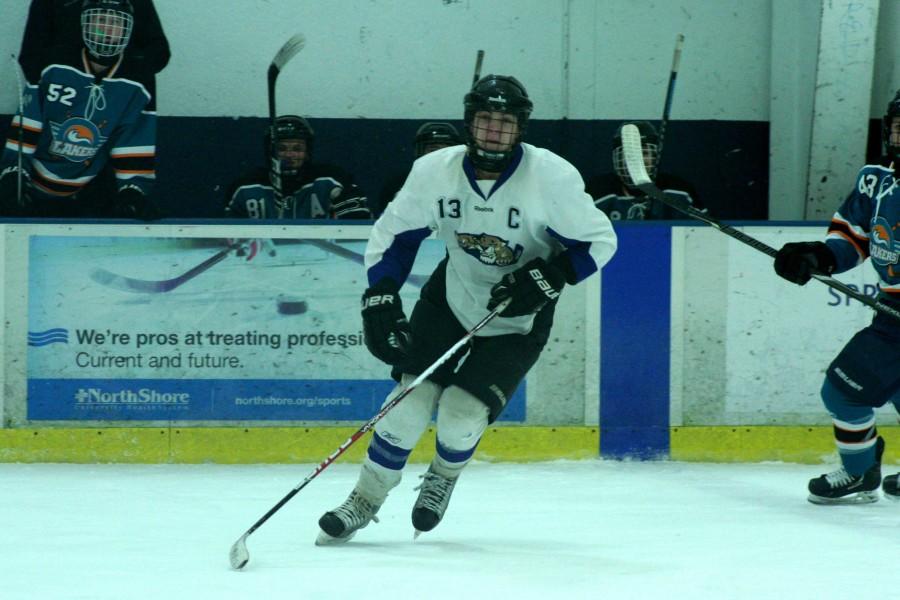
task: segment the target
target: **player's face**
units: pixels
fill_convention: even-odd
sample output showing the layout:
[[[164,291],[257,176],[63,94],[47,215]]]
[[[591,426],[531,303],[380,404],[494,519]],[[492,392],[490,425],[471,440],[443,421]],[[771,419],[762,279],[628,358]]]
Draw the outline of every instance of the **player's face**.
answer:
[[[95,37],[101,40],[106,44],[115,45],[120,43],[124,40],[126,33],[126,24],[125,19],[118,15],[111,13],[100,13],[93,15],[90,25]]]
[[[472,134],[479,146],[485,150],[499,152],[504,152],[510,150],[517,140],[519,135],[519,128],[517,118],[514,114],[492,111],[477,111],[472,122]]]
[[[282,140],[277,143],[276,148],[277,155],[281,161],[284,168],[291,170],[299,170],[303,165],[307,158],[307,144],[306,140]]]

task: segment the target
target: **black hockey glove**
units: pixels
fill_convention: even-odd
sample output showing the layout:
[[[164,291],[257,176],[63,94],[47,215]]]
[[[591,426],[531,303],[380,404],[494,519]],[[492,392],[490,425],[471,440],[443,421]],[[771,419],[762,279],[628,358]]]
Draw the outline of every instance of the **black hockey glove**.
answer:
[[[362,298],[362,312],[364,340],[369,352],[380,360],[391,365],[395,365],[405,360],[411,344],[411,329],[403,311],[398,286],[391,280],[384,280],[366,290]]]
[[[4,169],[0,173],[0,216],[17,217],[26,215],[30,204],[29,179],[26,173],[22,175],[22,192],[21,205],[19,201],[18,187],[19,183],[19,169],[15,166],[11,166]]]
[[[491,289],[491,299],[488,304],[488,310],[492,310],[504,300],[508,298],[513,298],[511,302],[499,316],[504,317],[514,317],[527,315],[535,313],[542,309],[548,302],[557,299],[565,284],[566,279],[562,269],[539,258],[535,258],[515,271],[507,274],[496,284]]]
[[[136,219],[147,221],[155,220],[161,218],[159,211],[152,199],[136,188],[132,187],[125,187],[118,192],[113,209],[113,214],[114,218]]]
[[[358,196],[341,196],[331,201],[331,206],[333,218],[338,219],[372,219],[372,215],[370,210],[367,205],[367,201],[366,197],[357,195]]]
[[[836,267],[836,257],[824,242],[798,242],[785,244],[777,253],[774,260],[774,268],[777,274],[787,280],[800,285],[805,285],[810,279],[813,274],[831,275]]]

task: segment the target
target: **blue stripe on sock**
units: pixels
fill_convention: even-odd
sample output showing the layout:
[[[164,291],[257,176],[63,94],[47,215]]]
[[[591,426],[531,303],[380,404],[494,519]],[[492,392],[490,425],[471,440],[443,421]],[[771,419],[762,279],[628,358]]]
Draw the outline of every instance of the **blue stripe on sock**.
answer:
[[[394,470],[402,470],[406,463],[411,452],[411,449],[404,449],[391,444],[378,435],[375,431],[373,437],[368,448],[368,457],[374,462],[386,468]]]
[[[440,441],[436,441],[436,449],[438,456],[448,463],[464,463],[472,457],[477,447],[477,444],[469,450],[459,451],[455,451],[447,448],[440,443]]]

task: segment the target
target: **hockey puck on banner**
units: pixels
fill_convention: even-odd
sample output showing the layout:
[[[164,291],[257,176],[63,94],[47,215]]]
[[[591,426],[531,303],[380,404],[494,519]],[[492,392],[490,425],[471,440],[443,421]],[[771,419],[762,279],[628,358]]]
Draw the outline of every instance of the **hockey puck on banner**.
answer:
[[[279,314],[288,315],[293,315],[305,313],[308,308],[307,302],[297,297],[284,294],[282,294],[277,297],[277,309]]]

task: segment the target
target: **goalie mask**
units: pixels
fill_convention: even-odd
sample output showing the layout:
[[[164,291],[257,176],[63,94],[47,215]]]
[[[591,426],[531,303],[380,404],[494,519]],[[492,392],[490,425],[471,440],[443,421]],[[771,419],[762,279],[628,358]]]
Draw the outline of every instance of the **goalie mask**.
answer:
[[[461,140],[459,135],[455,127],[448,123],[438,122],[429,122],[422,125],[417,131],[415,138],[415,157],[418,158],[428,153],[442,148],[460,144]]]
[[[501,172],[511,161],[515,148],[519,144],[526,129],[533,106],[523,85],[512,76],[488,75],[478,81],[464,99],[464,117],[466,141],[469,158],[477,169],[494,173]]]
[[[626,164],[622,142],[622,130],[625,125],[633,124],[638,128],[641,138],[644,161],[648,175],[652,179],[656,178],[659,155],[659,137],[653,125],[646,121],[624,123],[618,128],[614,136],[612,158],[615,172],[627,187],[633,187],[634,184],[628,172]]]
[[[130,0],[85,0],[82,5],[81,20],[82,40],[93,61],[105,65],[113,64],[124,51],[129,43],[132,34],[134,22],[134,12]]]
[[[267,163],[271,160],[273,152],[277,155],[280,160],[282,183],[289,187],[293,180],[298,179],[304,163],[311,157],[314,132],[307,120],[302,117],[294,115],[284,115],[276,118],[274,143],[271,128],[267,128],[264,140]]]
[[[885,153],[889,160],[894,162],[896,167],[900,165],[900,146],[900,90],[898,90],[893,98],[889,103],[885,114],[882,120],[882,139]]]

